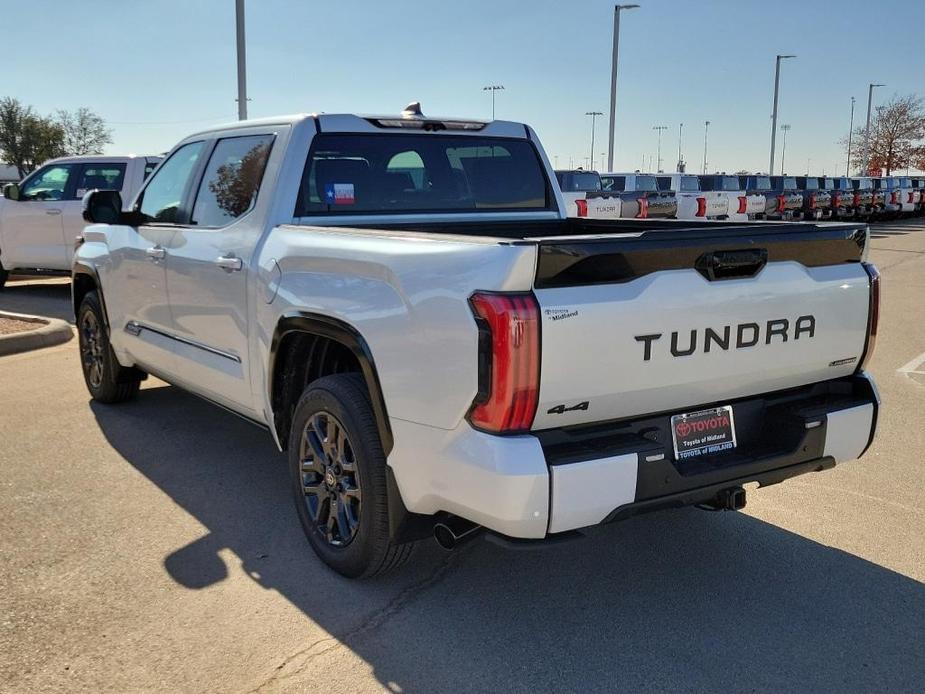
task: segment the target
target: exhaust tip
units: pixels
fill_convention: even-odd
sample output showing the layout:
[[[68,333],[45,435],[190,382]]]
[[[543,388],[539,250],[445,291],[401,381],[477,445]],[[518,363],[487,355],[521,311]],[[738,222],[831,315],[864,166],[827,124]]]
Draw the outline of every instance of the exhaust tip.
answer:
[[[445,550],[452,551],[464,542],[474,538],[482,528],[478,525],[464,519],[454,516],[442,522],[439,522],[434,525],[434,537],[439,546]]]
[[[451,529],[446,525],[442,523],[439,523],[434,526],[434,536],[435,540],[440,547],[447,551],[452,551],[457,546],[457,538]]]

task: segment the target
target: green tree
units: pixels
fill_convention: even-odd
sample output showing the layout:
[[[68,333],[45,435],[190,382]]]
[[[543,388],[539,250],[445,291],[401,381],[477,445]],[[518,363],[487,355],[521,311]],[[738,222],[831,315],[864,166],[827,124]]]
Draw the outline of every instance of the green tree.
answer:
[[[886,176],[897,170],[915,165],[915,159],[922,146],[918,142],[925,138],[925,106],[922,99],[916,95],[899,96],[895,95],[887,102],[877,107],[870,128],[869,169],[882,169]],[[863,124],[855,129],[852,139],[851,163],[855,170],[862,171],[864,164],[864,143],[866,135],[866,128]],[[847,149],[847,136],[839,142]]]
[[[17,168],[20,177],[24,177],[43,162],[52,158],[65,155],[63,128],[53,120],[37,115],[31,107],[22,105],[17,99],[7,97],[0,99],[0,158]]]

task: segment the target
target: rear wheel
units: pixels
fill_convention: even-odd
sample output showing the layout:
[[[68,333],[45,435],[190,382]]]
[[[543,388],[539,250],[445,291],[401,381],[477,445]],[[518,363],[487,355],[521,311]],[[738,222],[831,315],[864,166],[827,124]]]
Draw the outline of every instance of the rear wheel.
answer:
[[[321,560],[338,573],[351,578],[372,576],[386,572],[406,561],[412,550],[412,544],[397,545],[390,542],[386,485],[386,462],[364,380],[359,374],[339,374],[321,378],[307,386],[295,409],[288,448],[291,480],[297,512],[308,541]]]
[[[140,388],[141,375],[136,370],[122,367],[118,362],[112,350],[106,328],[101,304],[96,291],[91,291],[82,300],[77,317],[77,327],[82,369],[86,385],[94,400],[105,403],[117,403],[134,398]]]

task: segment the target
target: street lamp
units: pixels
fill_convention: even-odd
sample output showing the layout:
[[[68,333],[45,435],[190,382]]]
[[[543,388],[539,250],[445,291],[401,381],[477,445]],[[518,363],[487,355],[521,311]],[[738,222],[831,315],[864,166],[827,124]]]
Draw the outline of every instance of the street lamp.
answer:
[[[867,110],[866,126],[863,161],[863,168],[862,175],[869,175],[869,159],[870,137],[871,106],[872,104],[872,93],[874,88],[885,86],[884,84],[869,83],[869,94]]]
[[[679,137],[678,150],[679,154],[678,159],[677,169],[678,173],[683,172],[682,140],[682,136],[683,122],[679,124]]]
[[[662,161],[660,151],[660,147],[662,132],[663,131],[668,129],[668,126],[660,125],[662,126],[653,126],[652,129],[658,131],[658,143],[657,147],[656,168],[656,172],[660,172],[662,169]]]
[[[784,166],[785,161],[786,145],[786,137],[792,126],[788,124],[784,124],[779,127],[783,133],[783,141],[781,163],[781,175],[783,176],[785,171]],[[772,176],[774,171],[771,171]]]
[[[603,114],[602,112],[594,111],[590,111],[585,114],[587,116],[591,116],[592,123],[591,126],[591,139],[590,152],[591,168],[594,168],[593,161],[594,163],[594,150],[595,128],[595,123],[596,117]]]
[[[614,10],[613,48],[612,54],[611,94],[610,99],[609,128],[608,170],[613,171],[614,144],[617,77],[618,59],[619,31],[620,14],[622,10],[634,9],[640,6],[636,4],[616,4]]]
[[[238,116],[239,120],[247,120],[246,72],[244,0],[236,0],[236,33],[237,55],[238,110]]]
[[[702,172],[705,175],[707,171],[707,154],[708,132],[710,121],[706,120],[704,123],[705,127],[704,136],[704,148]]]
[[[848,148],[846,166],[846,177],[850,175],[850,165],[853,129],[853,123],[855,104],[855,97],[851,96],[851,112],[849,130]]]
[[[771,138],[770,159],[769,172],[773,175],[775,154],[775,140],[777,127],[778,105],[780,70],[780,64],[783,59],[795,58],[795,55],[777,55],[776,58],[774,91],[773,100],[772,121]]]
[[[490,91],[492,100],[492,120],[496,119],[495,118],[495,92],[501,90],[505,89],[503,85],[491,85],[483,87],[483,91]]]

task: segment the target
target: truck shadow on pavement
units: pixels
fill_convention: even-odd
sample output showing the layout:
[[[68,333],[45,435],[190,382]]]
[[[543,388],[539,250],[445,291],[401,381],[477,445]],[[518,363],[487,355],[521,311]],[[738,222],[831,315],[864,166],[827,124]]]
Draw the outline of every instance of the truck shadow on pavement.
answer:
[[[510,551],[479,540],[448,556],[427,541],[404,569],[376,581],[346,581],[317,562],[304,539],[292,506],[284,460],[264,432],[171,386],[145,388],[136,402],[117,407],[90,404],[102,431],[121,456],[209,529],[207,535],[165,557],[164,567],[177,583],[193,590],[220,583],[230,572],[217,553],[230,548],[254,582],[277,592],[337,639],[321,649],[295,634],[286,636],[291,649],[256,675],[255,686],[283,675],[291,686],[331,667],[330,658],[342,658],[341,673],[351,666],[350,651],[368,664],[382,685],[406,691],[659,691],[921,691],[925,676],[921,642],[925,631],[925,586],[890,570],[743,514],[709,514],[691,509],[643,516],[600,529],[584,540],[534,551]]]

